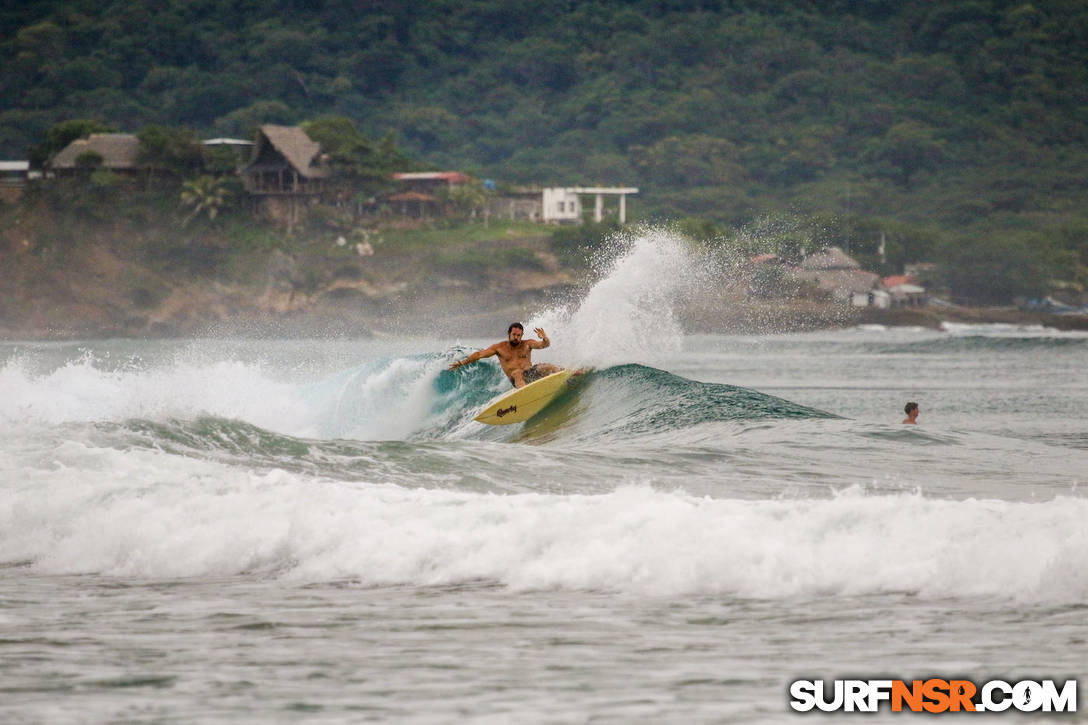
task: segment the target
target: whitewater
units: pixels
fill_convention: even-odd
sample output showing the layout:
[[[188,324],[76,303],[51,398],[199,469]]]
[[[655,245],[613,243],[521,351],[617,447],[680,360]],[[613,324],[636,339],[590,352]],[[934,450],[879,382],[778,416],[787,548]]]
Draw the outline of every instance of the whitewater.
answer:
[[[650,229],[618,241],[584,297],[524,314],[525,328],[545,327],[554,344],[533,359],[586,369],[548,409],[524,425],[486,427],[471,418],[509,383],[491,360],[450,372],[447,364],[499,339],[411,338],[287,340],[0,342],[0,722],[655,722],[781,722],[789,719],[788,683],[811,677],[1077,678],[1087,669],[1088,610],[1088,335],[1036,327],[948,324],[941,330],[869,327],[799,334],[688,335],[674,316],[677,300],[711,279],[714,263],[669,230]],[[920,426],[900,425],[907,400],[921,404]]]

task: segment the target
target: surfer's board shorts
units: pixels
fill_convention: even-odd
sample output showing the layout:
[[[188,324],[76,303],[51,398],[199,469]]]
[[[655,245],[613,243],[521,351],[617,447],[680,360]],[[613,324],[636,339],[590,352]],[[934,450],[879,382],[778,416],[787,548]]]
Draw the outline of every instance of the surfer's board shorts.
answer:
[[[523,379],[526,385],[547,376],[548,375],[539,369],[539,365],[534,365],[523,372]],[[516,383],[514,377],[509,378],[512,386],[516,387]]]

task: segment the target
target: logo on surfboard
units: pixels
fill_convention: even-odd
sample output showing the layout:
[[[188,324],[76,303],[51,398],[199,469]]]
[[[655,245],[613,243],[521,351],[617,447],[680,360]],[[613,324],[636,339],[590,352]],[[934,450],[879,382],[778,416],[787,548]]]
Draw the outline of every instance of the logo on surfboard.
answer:
[[[496,416],[500,418],[510,413],[517,411],[517,407],[518,406],[514,405],[507,408],[500,409],[495,412]]]

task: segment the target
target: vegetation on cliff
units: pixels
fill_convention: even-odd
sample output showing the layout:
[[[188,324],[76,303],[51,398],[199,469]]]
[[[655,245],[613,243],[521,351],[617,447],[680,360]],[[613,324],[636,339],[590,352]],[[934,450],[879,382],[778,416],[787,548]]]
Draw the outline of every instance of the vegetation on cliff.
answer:
[[[680,219],[710,235],[739,236],[771,219],[802,217],[807,228],[781,243],[839,244],[871,268],[897,272],[905,261],[936,261],[956,295],[988,303],[1043,291],[1051,279],[1088,284],[1088,58],[1088,6],[1074,0],[971,0],[849,3],[832,1],[782,3],[759,0],[493,0],[368,3],[222,0],[88,3],[54,0],[0,9],[0,155],[18,158],[50,141],[46,133],[60,121],[88,117],[113,128],[184,127],[200,135],[249,136],[258,123],[297,123],[329,115],[352,118],[369,138],[386,138],[427,164],[515,182],[637,184],[642,191],[630,208],[633,217]]]

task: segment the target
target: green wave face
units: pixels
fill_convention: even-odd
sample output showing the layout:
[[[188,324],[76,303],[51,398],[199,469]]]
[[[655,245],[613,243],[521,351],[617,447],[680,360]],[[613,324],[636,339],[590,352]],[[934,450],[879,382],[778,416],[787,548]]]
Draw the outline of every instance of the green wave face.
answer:
[[[778,419],[811,419],[836,417],[825,412],[742,387],[694,381],[654,368],[632,364],[609,368],[574,379],[568,391],[538,416],[527,423],[527,432],[550,431],[557,440],[576,439],[580,442],[622,440],[645,435],[683,437],[683,431],[714,423],[727,422],[746,423]]]
[[[792,426],[837,416],[742,387],[694,381],[643,365],[623,365],[580,374],[550,406],[525,424],[495,427],[471,420],[483,405],[509,385],[496,365],[483,364],[461,372],[436,371],[420,386],[415,363],[435,369],[434,361],[421,356],[372,367],[346,371],[305,389],[309,409],[302,411],[319,431],[343,431],[332,435],[291,435],[241,420],[212,415],[103,422],[93,426],[95,442],[116,449],[162,453],[241,469],[300,474],[334,481],[494,492],[568,490],[575,470],[577,491],[609,490],[637,471],[653,471],[659,479],[661,466],[687,474],[723,465],[722,439],[797,435]],[[364,419],[382,408],[391,416],[417,422],[408,435],[397,438],[353,436],[351,431],[382,431],[382,424]],[[532,467],[534,475],[525,480],[508,474],[505,464],[511,456]],[[389,373],[398,365],[406,369],[403,379]]]
[[[523,425],[488,427],[471,420],[482,407],[508,385],[497,367],[486,363],[459,372],[439,371],[422,396],[414,369],[406,374],[412,385],[392,375],[383,385],[375,385],[375,377],[388,371],[339,374],[325,384],[312,386],[305,397],[313,407],[305,413],[314,420],[317,437],[284,435],[244,421],[211,416],[156,421],[136,419],[120,424],[102,424],[99,430],[121,432],[129,445],[189,456],[299,470],[328,470],[331,462],[340,475],[371,475],[402,446],[432,444],[439,447],[457,441],[477,441],[588,445],[622,442],[646,436],[665,436],[679,444],[705,437],[697,430],[713,423],[835,418],[828,413],[742,387],[693,381],[658,369],[634,364],[613,367],[576,376],[550,406]],[[381,415],[398,421],[398,425],[382,429]],[[387,430],[400,435],[380,435]]]
[[[543,411],[521,427],[512,425],[513,431],[479,430],[472,436],[496,440],[575,441],[582,443],[651,434],[658,435],[677,432],[706,424],[727,421],[747,422],[776,419],[811,419],[836,417],[825,412],[742,387],[693,381],[655,368],[630,363],[572,377],[567,390]],[[435,410],[436,416],[446,420],[472,416],[492,393],[493,377],[482,370],[476,370],[473,375],[455,379],[444,374],[435,383],[448,410]],[[443,430],[420,431],[424,437],[445,435]]]

